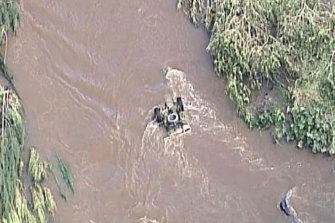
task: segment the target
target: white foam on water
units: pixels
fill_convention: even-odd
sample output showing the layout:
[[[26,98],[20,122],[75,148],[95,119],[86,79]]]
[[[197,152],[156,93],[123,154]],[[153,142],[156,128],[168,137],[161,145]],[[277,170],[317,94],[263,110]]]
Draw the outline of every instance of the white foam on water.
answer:
[[[249,148],[245,138],[235,135],[231,126],[225,124],[217,118],[216,112],[211,108],[210,104],[201,98],[194,89],[192,83],[186,79],[186,74],[180,70],[169,68],[165,70],[169,88],[173,97],[182,96],[185,101],[185,109],[190,120],[190,124],[193,130],[201,135],[206,134],[214,140],[224,143],[229,144],[230,148],[238,153],[243,161],[248,162],[254,170],[263,171],[271,170],[274,168],[266,165],[261,157],[257,157]]]
[[[262,166],[262,160],[256,157],[248,150],[244,139],[240,138],[234,136],[232,128],[222,122],[218,119],[214,110],[210,107],[209,103],[203,100],[196,92],[192,84],[186,79],[186,75],[181,71],[173,69],[169,69],[166,74],[167,83],[172,97],[182,96],[186,113],[190,123],[192,130],[191,136],[187,135],[174,137],[165,137],[164,132],[155,122],[149,121],[145,128],[142,136],[140,148],[129,152],[127,166],[126,170],[130,170],[126,173],[125,185],[130,194],[137,202],[132,209],[130,213],[135,213],[140,212],[147,215],[142,218],[136,218],[144,222],[149,222],[153,221],[162,223],[168,216],[162,216],[159,218],[148,218],[152,209],[159,209],[156,205],[156,200],[160,193],[162,182],[167,173],[171,174],[176,182],[189,182],[200,192],[195,196],[201,196],[193,199],[203,199],[215,206],[220,210],[225,207],[218,206],[217,199],[214,200],[210,190],[208,174],[206,169],[192,153],[190,153],[184,141],[185,137],[192,137],[192,135],[203,135],[219,142],[235,145],[231,149],[238,151],[242,159],[253,165],[258,167]],[[243,199],[235,196],[229,200],[229,206],[240,205]],[[152,108],[144,119],[152,120]],[[248,206],[253,206],[252,202],[248,202]],[[222,192],[222,196],[226,196],[226,192]],[[255,215],[255,220],[259,217]]]

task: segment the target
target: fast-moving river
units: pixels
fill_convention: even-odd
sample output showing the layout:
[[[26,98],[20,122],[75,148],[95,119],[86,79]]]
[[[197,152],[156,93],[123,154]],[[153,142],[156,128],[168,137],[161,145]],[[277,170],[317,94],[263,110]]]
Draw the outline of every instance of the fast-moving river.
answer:
[[[335,222],[335,195],[334,162],[332,158],[312,154],[308,151],[295,149],[294,145],[273,145],[268,132],[250,132],[236,116],[232,105],[224,94],[224,83],[215,76],[209,55],[204,51],[209,38],[204,30],[194,28],[184,14],[176,9],[177,0],[125,0],[121,1],[101,0],[21,0],[21,26],[16,36],[10,40],[7,61],[15,76],[15,82],[24,102],[29,132],[28,144],[36,146],[44,157],[54,157],[55,152],[61,153],[70,163],[75,177],[75,194],[65,202],[57,196],[58,210],[55,218],[56,222],[91,223],[221,223],[284,223],[289,221],[277,208],[279,198],[292,187],[297,187],[296,201],[297,213],[304,222],[327,223]],[[185,106],[192,130],[191,134],[176,138],[165,138],[164,131],[151,122],[153,106],[163,102],[165,96],[179,94],[185,98]],[[166,79],[161,70],[168,66],[179,69]]]

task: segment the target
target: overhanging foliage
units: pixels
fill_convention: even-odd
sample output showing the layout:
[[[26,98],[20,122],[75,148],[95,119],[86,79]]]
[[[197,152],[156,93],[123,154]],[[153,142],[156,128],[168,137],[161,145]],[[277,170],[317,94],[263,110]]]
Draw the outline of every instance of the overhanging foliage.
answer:
[[[274,126],[274,135],[277,142],[284,138],[288,141],[296,140],[299,148],[306,147],[311,148],[313,152],[335,154],[335,35],[335,8],[331,4],[318,0],[192,0],[179,0],[178,7],[188,14],[194,24],[203,24],[210,34],[210,41],[206,49],[212,56],[217,75],[227,79],[226,92],[235,104],[239,114],[251,128],[262,128]],[[269,82],[273,84],[277,93],[273,95],[275,103],[265,107],[253,102],[253,98],[264,85]],[[278,91],[284,97],[279,97]]]

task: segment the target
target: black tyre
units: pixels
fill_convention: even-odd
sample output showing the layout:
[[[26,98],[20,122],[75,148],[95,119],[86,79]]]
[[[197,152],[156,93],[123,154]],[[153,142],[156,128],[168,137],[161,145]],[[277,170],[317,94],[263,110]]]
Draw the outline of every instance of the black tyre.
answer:
[[[182,98],[181,97],[177,97],[177,103],[178,111],[184,111],[184,106],[182,100]]]
[[[156,122],[161,123],[163,121],[162,118],[160,111],[161,110],[157,107],[155,108],[154,109],[154,120],[155,118]]]

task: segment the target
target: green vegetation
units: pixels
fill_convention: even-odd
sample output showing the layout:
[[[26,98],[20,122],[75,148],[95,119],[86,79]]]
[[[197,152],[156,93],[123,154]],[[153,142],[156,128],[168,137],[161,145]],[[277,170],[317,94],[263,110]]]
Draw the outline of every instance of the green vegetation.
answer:
[[[34,182],[41,182],[48,177],[48,176],[51,171],[51,167],[49,163],[45,161],[41,160],[41,159],[35,148],[31,148],[30,155],[30,157],[28,167],[29,174],[31,175]]]
[[[6,62],[7,46],[8,36],[8,32],[15,32],[19,24],[19,15],[16,1],[12,0],[0,0],[0,47],[4,46],[4,57],[1,53],[0,56],[0,70],[1,74],[5,77],[5,79],[9,81],[12,86],[12,76],[8,70],[5,64]]]
[[[202,24],[210,34],[210,41],[207,48],[212,57],[217,75],[227,79],[226,92],[234,103],[239,115],[247,124],[251,128],[273,128],[274,141],[279,142],[284,138],[287,142],[296,141],[299,148],[311,148],[314,153],[318,152],[332,155],[335,154],[335,23],[335,7],[319,0],[244,0],[179,0],[178,7],[190,16],[192,22],[197,25]]]
[[[53,218],[56,206],[53,196],[49,188],[44,185],[45,181],[49,175],[54,173],[50,164],[42,160],[35,149],[31,147],[28,165],[23,161],[23,155],[25,134],[24,111],[12,80],[12,76],[5,63],[6,59],[7,45],[7,32],[15,32],[19,22],[19,16],[16,2],[11,0],[0,0],[0,46],[4,48],[4,57],[0,52],[0,72],[10,85],[10,88],[4,88],[0,86],[0,110],[1,122],[0,127],[1,131],[0,160],[0,222],[5,223],[17,223],[21,222],[38,223],[43,223],[50,222]],[[24,190],[23,182],[25,177],[29,177],[30,183],[30,193]],[[24,176],[25,171],[28,170],[28,176]],[[73,185],[71,188],[73,192]]]
[[[74,195],[74,191],[73,180],[71,170],[69,164],[63,159],[58,156],[57,158],[58,166],[59,169],[62,176],[63,180],[65,184],[71,191]]]
[[[1,86],[0,91],[1,115],[1,131],[0,168],[1,178],[0,182],[1,194],[0,198],[1,202],[0,216],[2,222],[15,222],[12,220],[18,218],[18,208],[23,208],[24,210],[28,210],[27,203],[21,195],[21,190],[22,186],[20,178],[21,178],[23,166],[22,155],[25,132],[23,124],[21,107],[15,94],[11,94],[8,90],[4,90]],[[20,216],[19,220],[31,217],[27,215],[25,216]]]
[[[32,177],[33,185],[31,186],[32,200],[32,205],[28,203],[23,191],[23,177],[24,163],[22,159],[24,145],[25,131],[21,105],[17,95],[8,89],[4,89],[0,86],[1,120],[1,129],[0,168],[1,178],[0,182],[1,194],[0,198],[1,206],[0,212],[1,222],[9,223],[20,222],[42,223],[47,222],[47,213],[53,214],[55,207],[55,203],[52,195],[49,189],[42,184],[47,175],[50,170],[49,166],[46,162],[42,162],[37,154],[36,150],[32,149],[29,162],[28,173]]]
[[[44,182],[52,171],[50,164],[41,160],[36,150],[33,147],[30,152],[30,157],[28,165],[28,174],[31,178],[32,184],[30,188],[32,200],[29,204],[23,190],[23,177],[24,163],[22,158],[24,146],[25,131],[22,112],[22,108],[19,100],[15,93],[7,89],[0,88],[1,118],[1,129],[0,168],[0,182],[1,194],[0,198],[1,206],[0,212],[1,222],[8,223],[24,222],[39,223],[49,222],[49,219],[53,216],[56,206],[50,189],[45,186]]]
[[[32,211],[37,220],[34,222],[39,222],[43,223],[45,222],[49,222],[48,219],[53,216],[56,209],[56,205],[52,194],[49,188],[43,185],[44,180],[49,176],[52,171],[51,165],[47,162],[42,160],[41,159],[35,148],[31,148],[30,153],[30,157],[28,167],[28,172],[32,179],[33,184],[30,188],[32,197]]]

